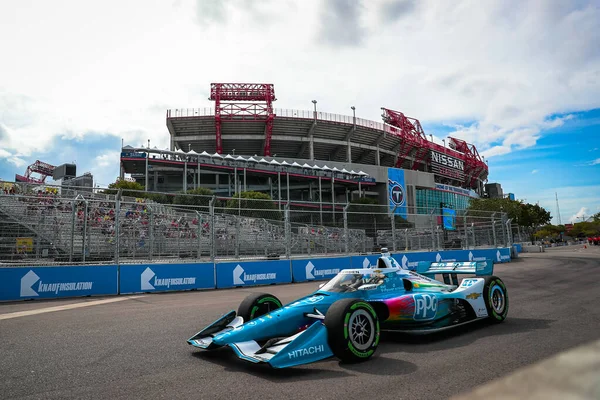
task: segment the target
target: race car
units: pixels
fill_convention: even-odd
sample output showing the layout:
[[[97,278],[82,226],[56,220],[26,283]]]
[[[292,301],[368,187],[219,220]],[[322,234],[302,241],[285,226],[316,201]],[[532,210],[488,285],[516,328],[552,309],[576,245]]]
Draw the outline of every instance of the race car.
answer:
[[[240,305],[237,312],[232,310],[187,340],[194,347],[211,350],[226,346],[230,347],[239,358],[254,363],[266,363],[275,368],[283,368],[306,364],[334,356],[347,363],[364,361],[370,358],[377,349],[382,331],[422,334],[436,332],[486,318],[502,323],[508,315],[508,291],[501,279],[493,275],[493,261],[426,263],[419,263],[414,271],[404,269],[383,249],[384,253],[371,268],[349,269],[343,270],[313,293],[284,306],[278,298],[270,294],[256,293],[249,295]],[[458,283],[458,275],[470,274]],[[433,279],[442,274],[444,282]]]

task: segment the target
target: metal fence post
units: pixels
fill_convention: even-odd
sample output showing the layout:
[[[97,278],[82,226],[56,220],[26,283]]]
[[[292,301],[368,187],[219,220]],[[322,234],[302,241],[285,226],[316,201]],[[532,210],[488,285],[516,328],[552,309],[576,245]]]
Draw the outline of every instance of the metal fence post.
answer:
[[[84,199],[84,209],[83,222],[82,243],[82,262],[85,263],[86,259],[86,242],[87,230],[88,208],[88,201]]]
[[[290,213],[290,209],[289,198],[288,201],[285,205],[284,212],[284,230],[285,238],[286,246],[285,244],[286,250],[286,258],[290,259],[291,255],[291,230]]]
[[[195,258],[199,259],[201,258],[202,242],[202,217],[199,211],[195,210],[198,219],[197,238],[198,242],[197,245],[197,257]]]
[[[75,222],[76,215],[77,211],[76,201],[74,199],[72,202],[72,210],[71,231],[70,243],[69,252],[69,262],[71,263],[73,258],[74,244]]]
[[[502,234],[502,244],[505,246],[507,246],[508,239],[505,231],[506,225],[505,227],[506,215],[508,214],[504,213],[501,213],[501,221],[500,219]]]
[[[431,250],[435,250],[435,235],[433,218],[434,218],[433,214],[434,210],[432,210],[430,214],[430,218],[431,234],[432,245],[431,246]]]
[[[235,249],[234,255],[237,260],[240,256],[240,250],[241,240],[240,236],[241,232],[240,223],[240,219],[241,217],[237,216],[239,217],[234,217],[235,219],[235,245],[234,243]]]
[[[390,218],[392,234],[392,248],[395,253],[396,250],[396,235],[395,216],[395,212],[398,206],[394,206],[391,213]]]
[[[496,247],[497,247],[497,239],[495,227],[496,223],[492,216],[492,226],[493,242],[493,246]]]
[[[513,246],[512,245],[513,241],[512,235],[512,231],[511,226],[512,219],[508,219],[506,222],[507,238],[507,247]]]
[[[345,253],[347,254],[349,251],[349,245],[350,237],[349,239],[348,218],[348,209],[350,205],[349,203],[344,206],[343,211],[343,223],[344,227],[345,247]]]
[[[154,211],[152,207],[148,205],[147,210],[149,214],[149,218],[148,237],[149,245],[148,256],[151,261],[153,259],[154,247],[155,240],[154,239]]]
[[[466,210],[463,217],[463,225],[464,229],[465,241],[464,249],[468,249],[468,241],[467,222],[467,217],[469,210]]]
[[[408,233],[409,229],[407,227],[405,230],[405,251],[408,251],[409,249],[409,238]]]
[[[210,249],[210,258],[213,263],[216,257],[216,252],[215,229],[215,210],[216,196],[213,196],[209,204],[209,208],[210,222],[209,231],[210,239],[209,237]]]
[[[114,230],[115,236],[115,263],[119,265],[120,247],[120,202],[122,194],[122,189],[119,189],[116,196],[115,201],[115,232]]]

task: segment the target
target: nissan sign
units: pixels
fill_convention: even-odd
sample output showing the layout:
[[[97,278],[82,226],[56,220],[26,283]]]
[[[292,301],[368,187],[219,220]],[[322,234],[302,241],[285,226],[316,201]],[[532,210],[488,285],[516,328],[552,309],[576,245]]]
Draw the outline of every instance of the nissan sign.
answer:
[[[461,180],[464,178],[464,161],[455,157],[446,154],[431,150],[430,153],[430,158],[432,170],[435,173],[456,179]]]

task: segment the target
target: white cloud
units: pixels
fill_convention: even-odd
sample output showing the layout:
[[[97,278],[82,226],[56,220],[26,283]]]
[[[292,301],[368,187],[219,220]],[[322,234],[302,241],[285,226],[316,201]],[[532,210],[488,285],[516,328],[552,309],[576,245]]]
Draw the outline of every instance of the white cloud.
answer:
[[[2,158],[9,162],[17,167],[21,167],[27,165],[27,162],[21,158],[20,158],[18,154],[14,154],[0,148],[0,158]]]
[[[539,172],[539,170],[537,169],[535,169],[531,171],[531,174],[535,174]]]
[[[3,41],[3,59],[11,60],[0,64],[0,148],[28,156],[46,150],[57,136],[83,138],[91,132],[113,134],[136,146],[150,139],[161,149],[170,145],[165,122],[166,108],[212,107],[207,98],[210,81],[274,82],[278,99],[276,107],[312,109],[311,99],[317,99],[320,110],[350,115],[350,105],[355,105],[359,117],[380,121],[380,106],[396,109],[424,121],[457,124],[455,135],[477,145],[482,155],[492,157],[535,145],[543,130],[559,126],[573,116],[555,116],[600,107],[600,31],[597,27],[600,11],[594,1],[552,2],[505,0],[440,2],[436,0],[410,1],[268,1],[242,7],[230,1],[184,0],[175,3],[108,0],[100,4],[67,0],[57,2],[11,3],[0,3],[0,36],[11,39]]]
[[[586,207],[581,207],[578,212],[573,215],[569,218],[569,222],[571,223],[580,222],[590,217],[590,213],[588,208]]]
[[[596,165],[600,164],[600,158],[598,158],[590,162],[590,165]]]
[[[119,156],[118,152],[113,152],[109,153],[100,155],[95,158],[95,165],[101,168],[107,167],[111,165],[114,165],[114,162],[115,158]]]

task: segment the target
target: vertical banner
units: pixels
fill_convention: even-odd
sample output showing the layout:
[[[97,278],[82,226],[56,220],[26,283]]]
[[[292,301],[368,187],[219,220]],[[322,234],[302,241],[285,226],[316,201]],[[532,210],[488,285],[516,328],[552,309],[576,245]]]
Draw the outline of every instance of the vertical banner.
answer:
[[[399,215],[405,219],[407,218],[407,211],[406,190],[404,170],[395,168],[388,168],[388,198],[390,210],[391,211],[395,209],[395,215]]]

